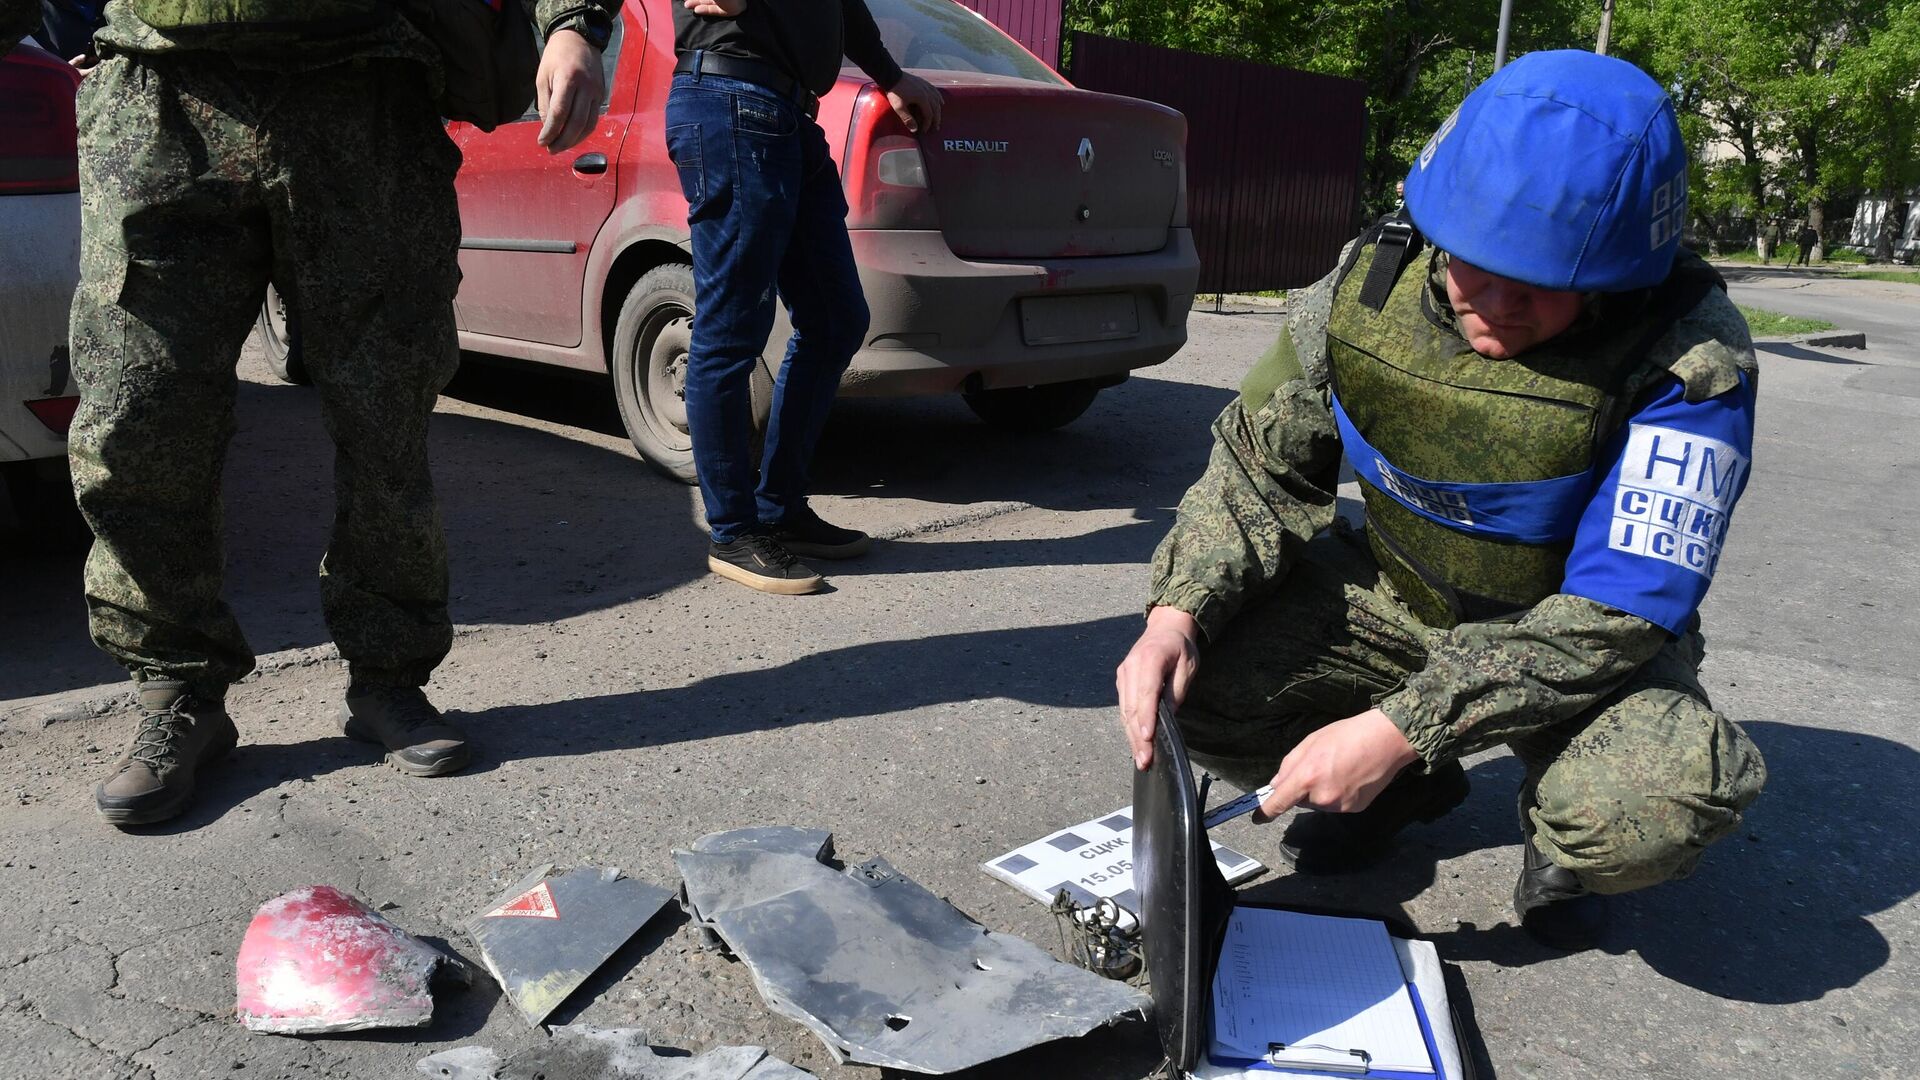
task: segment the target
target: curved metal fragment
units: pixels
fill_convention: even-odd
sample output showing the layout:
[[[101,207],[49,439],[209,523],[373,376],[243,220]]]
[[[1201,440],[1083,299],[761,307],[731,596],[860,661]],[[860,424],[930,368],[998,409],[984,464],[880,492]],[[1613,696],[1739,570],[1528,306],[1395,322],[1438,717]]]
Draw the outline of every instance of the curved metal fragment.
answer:
[[[748,966],[769,1006],[810,1028],[837,1056],[859,1063],[937,1074],[964,1069],[1054,1039],[1073,1037],[1146,1009],[1145,994],[1058,960],[1022,939],[990,932],[879,858],[841,872],[824,863],[833,846],[830,832],[794,827],[764,827],[709,835],[676,855],[690,912]]]
[[[464,963],[414,938],[352,896],[328,885],[297,889],[264,903],[250,923],[236,959],[236,1016],[250,1031],[285,1034],[305,1034],[426,1025],[434,1011],[430,985],[446,974],[464,985],[471,976]]]

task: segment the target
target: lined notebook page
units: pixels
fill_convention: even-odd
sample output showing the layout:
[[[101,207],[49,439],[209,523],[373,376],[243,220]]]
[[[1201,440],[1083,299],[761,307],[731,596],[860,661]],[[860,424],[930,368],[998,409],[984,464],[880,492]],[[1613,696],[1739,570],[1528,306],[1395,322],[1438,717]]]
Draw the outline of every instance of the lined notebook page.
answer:
[[[1374,920],[1331,917],[1237,906],[1232,913],[1213,987],[1214,1040],[1209,1055],[1217,1059],[1242,1061],[1266,1059],[1271,1044],[1285,1044],[1273,1061],[1310,1068],[1317,1064],[1352,1066],[1359,1060],[1345,1051],[1358,1048],[1369,1053],[1371,1069],[1432,1074],[1433,1068],[1395,950],[1383,924]]]

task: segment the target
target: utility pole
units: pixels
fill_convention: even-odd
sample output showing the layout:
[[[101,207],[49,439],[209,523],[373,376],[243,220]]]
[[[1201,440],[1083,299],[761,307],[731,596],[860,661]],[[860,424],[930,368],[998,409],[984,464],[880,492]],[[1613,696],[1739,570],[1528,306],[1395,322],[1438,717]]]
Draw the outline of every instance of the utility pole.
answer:
[[[1505,64],[1509,42],[1513,4],[1513,0],[1502,0],[1500,11],[1494,70],[1499,71]]]
[[[1611,25],[1614,9],[1614,0],[1602,0],[1602,10],[1595,52],[1600,55],[1608,55]]]

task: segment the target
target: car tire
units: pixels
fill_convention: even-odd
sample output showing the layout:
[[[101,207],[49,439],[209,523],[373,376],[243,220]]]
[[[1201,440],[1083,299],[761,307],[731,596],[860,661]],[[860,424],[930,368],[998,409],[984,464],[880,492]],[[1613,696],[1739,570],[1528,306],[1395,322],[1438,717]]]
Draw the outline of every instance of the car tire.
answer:
[[[687,356],[694,308],[694,284],[691,266],[671,262],[652,269],[640,278],[622,301],[610,362],[616,397],[623,424],[641,458],[665,476],[690,484],[697,482],[684,398]],[[751,385],[752,417],[757,448],[771,409],[773,379],[764,358],[754,367]]]
[[[16,516],[21,524],[29,549],[45,553],[62,553],[87,549],[93,537],[76,504],[66,459],[56,457],[44,459],[6,463],[0,470]]]
[[[1019,433],[1034,433],[1054,430],[1075,420],[1089,408],[1101,389],[1100,382],[1088,379],[1035,386],[972,391],[962,394],[966,404],[981,420],[996,428]]]
[[[276,288],[270,284],[257,322],[267,364],[277,377],[289,384],[310,385],[311,380],[304,363],[297,315]]]

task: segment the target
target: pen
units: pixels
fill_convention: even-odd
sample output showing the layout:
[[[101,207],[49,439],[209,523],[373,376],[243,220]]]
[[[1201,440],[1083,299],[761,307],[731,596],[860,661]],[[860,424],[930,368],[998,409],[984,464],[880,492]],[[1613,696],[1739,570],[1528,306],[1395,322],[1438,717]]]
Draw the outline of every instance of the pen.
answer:
[[[1210,829],[1224,822],[1251,812],[1272,792],[1272,785],[1267,785],[1223,804],[1203,816],[1203,826]]]

